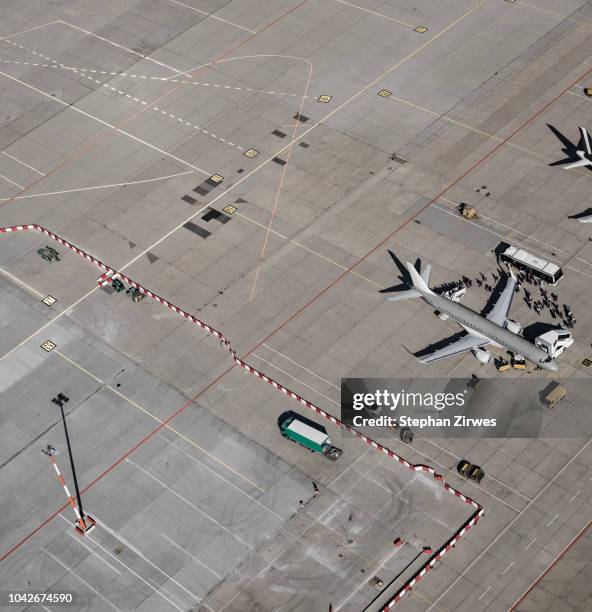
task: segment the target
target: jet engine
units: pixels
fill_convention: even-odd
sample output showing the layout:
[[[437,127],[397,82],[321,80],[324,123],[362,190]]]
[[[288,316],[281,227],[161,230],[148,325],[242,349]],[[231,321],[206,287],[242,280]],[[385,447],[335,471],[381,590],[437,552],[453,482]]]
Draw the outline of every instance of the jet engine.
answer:
[[[491,362],[494,356],[488,351],[479,347],[471,351],[475,357],[483,364],[487,364]]]

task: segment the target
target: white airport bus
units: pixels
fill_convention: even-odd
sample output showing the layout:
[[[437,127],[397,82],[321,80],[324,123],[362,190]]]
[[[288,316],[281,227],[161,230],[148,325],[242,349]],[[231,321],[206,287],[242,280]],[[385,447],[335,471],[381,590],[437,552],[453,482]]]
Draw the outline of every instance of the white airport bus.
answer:
[[[553,286],[556,285],[563,276],[563,272],[560,266],[536,256],[514,246],[508,246],[499,256],[501,260],[508,263],[519,270],[529,272],[546,283]]]

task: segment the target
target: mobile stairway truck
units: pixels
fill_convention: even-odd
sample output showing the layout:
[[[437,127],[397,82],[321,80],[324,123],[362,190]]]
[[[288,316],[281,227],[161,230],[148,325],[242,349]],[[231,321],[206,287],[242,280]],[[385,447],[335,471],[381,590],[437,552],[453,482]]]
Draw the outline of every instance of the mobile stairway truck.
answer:
[[[296,415],[291,415],[280,423],[280,431],[282,436],[312,451],[323,455],[333,461],[338,459],[344,451],[332,445],[331,440],[325,428],[320,425],[311,426]]]

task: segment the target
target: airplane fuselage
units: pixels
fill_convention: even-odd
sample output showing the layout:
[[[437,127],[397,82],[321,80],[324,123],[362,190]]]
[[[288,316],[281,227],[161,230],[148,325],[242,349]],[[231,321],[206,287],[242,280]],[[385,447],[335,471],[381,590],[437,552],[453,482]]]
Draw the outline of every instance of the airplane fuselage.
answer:
[[[465,306],[446,297],[433,293],[428,293],[416,287],[414,289],[419,292],[424,300],[438,311],[446,315],[455,321],[468,332],[482,338],[486,339],[495,346],[508,349],[515,355],[521,355],[536,365],[546,370],[557,371],[558,367],[555,361],[544,351],[522,337],[514,333]]]

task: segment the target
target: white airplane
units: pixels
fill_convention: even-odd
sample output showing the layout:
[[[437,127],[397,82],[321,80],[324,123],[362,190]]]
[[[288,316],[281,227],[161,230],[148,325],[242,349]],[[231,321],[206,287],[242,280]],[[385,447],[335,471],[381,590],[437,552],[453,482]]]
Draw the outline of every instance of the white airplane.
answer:
[[[439,295],[429,288],[431,265],[429,263],[420,274],[411,263],[407,262],[405,275],[400,277],[404,284],[383,289],[380,293],[396,293],[387,300],[392,301],[414,298],[421,298],[440,313],[440,318],[450,318],[457,322],[465,331],[463,335],[446,346],[429,354],[418,357],[421,363],[429,363],[470,351],[482,364],[490,363],[494,356],[484,347],[489,346],[505,348],[516,356],[520,355],[545,370],[558,371],[558,366],[554,359],[545,351],[509,329],[507,317],[515,291],[516,279],[511,269],[504,289],[490,312],[485,316],[478,313],[444,295]],[[395,255],[388,251],[401,272],[405,272]]]
[[[563,169],[570,169],[578,167],[592,166],[592,151],[590,137],[586,129],[580,126],[579,129],[581,136],[579,144],[583,144],[584,149],[576,149],[575,153],[579,160],[562,165]]]

